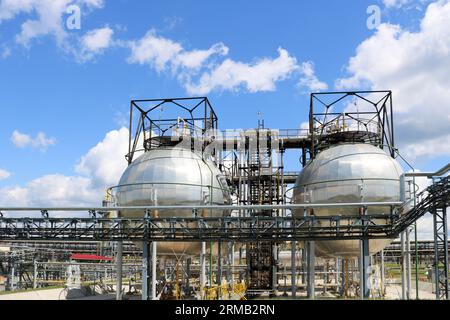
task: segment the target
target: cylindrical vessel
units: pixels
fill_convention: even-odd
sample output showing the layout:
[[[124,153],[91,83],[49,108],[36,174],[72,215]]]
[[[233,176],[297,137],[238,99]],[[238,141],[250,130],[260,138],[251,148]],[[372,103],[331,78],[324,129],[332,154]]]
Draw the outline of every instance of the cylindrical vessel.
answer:
[[[212,161],[203,159],[202,155],[185,148],[173,147],[168,147],[151,150],[143,154],[130,164],[122,176],[116,191],[117,204],[121,206],[184,205],[223,205],[230,204],[230,191],[225,177]],[[171,242],[158,242],[158,254],[166,255],[177,254],[199,254],[201,243]],[[180,210],[160,210],[152,213],[153,216],[163,218],[177,217],[182,218],[193,217],[193,210]],[[227,214],[225,210],[205,210],[196,214],[205,217],[215,217]],[[120,212],[122,217],[142,217],[144,212],[136,211]]]
[[[333,146],[320,152],[313,161],[304,168],[298,177],[294,188],[293,197],[295,203],[344,203],[400,201],[400,177],[403,171],[398,162],[381,149],[372,145],[358,143],[360,144],[342,144]],[[338,240],[334,241],[316,241],[316,254],[326,256],[352,257],[359,256],[360,249],[358,240]],[[314,210],[314,214],[318,216],[347,215],[360,215],[359,208],[324,208]],[[387,239],[369,240],[370,254],[378,252],[387,246],[391,240]],[[390,207],[370,207],[367,214],[390,214]],[[303,210],[295,210],[294,216],[303,216]]]

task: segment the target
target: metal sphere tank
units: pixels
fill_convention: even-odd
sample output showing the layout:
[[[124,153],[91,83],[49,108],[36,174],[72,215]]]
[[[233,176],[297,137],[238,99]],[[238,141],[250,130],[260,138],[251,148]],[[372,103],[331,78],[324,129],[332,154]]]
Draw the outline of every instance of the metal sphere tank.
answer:
[[[177,147],[165,147],[151,150],[143,154],[130,164],[121,177],[116,193],[117,204],[121,206],[182,205],[225,205],[231,202],[229,187],[224,176],[212,161],[203,159],[201,154],[194,152],[189,149]],[[173,242],[158,242],[158,254],[163,254],[183,253],[192,254],[200,252],[201,243]],[[151,213],[155,216],[162,218],[177,217],[181,218],[194,216],[192,210],[160,210]],[[225,210],[205,210],[197,214],[204,217],[215,217],[227,214]],[[145,213],[141,211],[126,211],[119,214],[124,217],[142,217]]]
[[[400,177],[403,171],[398,162],[381,149],[369,144],[356,143],[336,145],[322,151],[301,172],[297,178],[293,193],[294,203],[324,203],[381,202],[400,201]],[[334,241],[316,241],[316,250],[318,255],[326,256],[353,257],[359,256],[359,240],[338,240]],[[359,208],[323,208],[314,210],[314,214],[318,216],[343,215],[359,215]],[[391,243],[390,239],[378,239],[369,241],[369,251],[371,255],[380,251]],[[390,214],[390,207],[368,207],[368,214]],[[303,210],[295,210],[294,216],[303,216]]]

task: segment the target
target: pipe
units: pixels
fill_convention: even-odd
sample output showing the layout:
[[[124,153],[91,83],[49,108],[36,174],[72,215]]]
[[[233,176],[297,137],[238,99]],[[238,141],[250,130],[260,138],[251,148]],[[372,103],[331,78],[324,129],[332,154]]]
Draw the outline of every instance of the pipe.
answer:
[[[309,203],[301,204],[264,205],[209,205],[189,206],[185,205],[171,206],[138,206],[114,207],[114,210],[119,211],[171,210],[177,210],[175,209],[184,210],[194,209],[201,210],[213,210],[217,209],[226,210],[246,210],[244,209],[259,210],[286,209],[301,209],[324,208],[336,207],[357,208],[368,206],[378,207],[389,206],[401,206],[403,203],[399,201],[393,201],[391,202],[370,202],[348,203],[321,203],[313,204]],[[79,211],[92,211],[105,212],[105,207],[1,207],[0,211]]]
[[[291,279],[292,293],[292,297],[296,297],[297,288],[296,285],[296,241],[292,241],[291,244]]]
[[[407,177],[425,177],[429,178],[441,176],[450,171],[450,163],[449,163],[437,171],[435,172],[429,173],[431,172],[419,172],[405,173],[404,175]]]
[[[121,241],[117,242],[116,267],[117,268],[116,275],[117,277],[116,282],[116,300],[122,300],[122,279],[123,249],[123,243],[124,242]]]
[[[156,272],[157,266],[156,268],[157,262],[157,243],[158,242],[154,241],[152,243],[152,267],[151,272],[152,270],[151,283],[151,300],[155,300],[157,295],[156,294],[156,285],[157,281],[156,276]]]

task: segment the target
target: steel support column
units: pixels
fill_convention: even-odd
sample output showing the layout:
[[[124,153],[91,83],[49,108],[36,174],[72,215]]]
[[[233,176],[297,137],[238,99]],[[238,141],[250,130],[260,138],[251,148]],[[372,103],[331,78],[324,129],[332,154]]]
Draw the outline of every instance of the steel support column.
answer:
[[[122,300],[122,274],[123,254],[123,243],[124,242],[121,241],[117,242],[116,263],[116,272],[117,276],[116,281],[116,300]]]
[[[370,258],[369,251],[369,240],[367,239],[362,239],[360,242],[361,252],[359,262],[360,260],[360,295],[361,299],[366,299],[370,297],[369,278],[370,274],[369,265]]]
[[[292,241],[291,244],[291,283],[292,297],[296,297],[297,288],[296,283],[296,246],[297,242],[296,241]]]
[[[150,296],[151,282],[150,284],[151,266],[150,262],[151,254],[151,245],[148,241],[144,241],[143,244],[142,266],[142,300],[149,300]]]
[[[307,243],[306,241],[307,249],[307,296],[310,300],[315,298],[315,242],[313,241],[308,241]]]
[[[435,207],[433,212],[434,234],[435,256],[434,266],[435,270],[435,287],[436,299],[449,299],[449,292],[448,269],[449,260],[448,259],[448,239],[447,222],[446,205],[441,208]]]

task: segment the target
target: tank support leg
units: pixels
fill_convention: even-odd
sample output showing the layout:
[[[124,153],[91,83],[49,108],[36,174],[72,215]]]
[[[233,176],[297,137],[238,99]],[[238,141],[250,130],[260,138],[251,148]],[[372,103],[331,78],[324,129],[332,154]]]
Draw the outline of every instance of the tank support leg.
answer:
[[[292,241],[291,244],[291,279],[292,293],[292,297],[296,297],[297,288],[296,285],[296,241]]]
[[[308,241],[307,243],[306,241],[307,247],[307,296],[310,300],[315,298],[315,242],[313,241]]]
[[[361,247],[360,264],[360,295],[361,299],[366,299],[370,297],[369,284],[369,263],[370,259],[369,250],[369,240],[367,239],[362,239],[360,242]]]
[[[151,281],[150,277],[151,273],[150,267],[151,269],[150,259],[151,243],[147,241],[144,241],[143,244],[142,266],[142,300],[149,300],[150,294],[149,290],[150,290],[151,285]]]
[[[122,271],[123,251],[123,245],[122,241],[118,241],[120,242],[117,242],[116,265],[116,300],[122,300]]]

